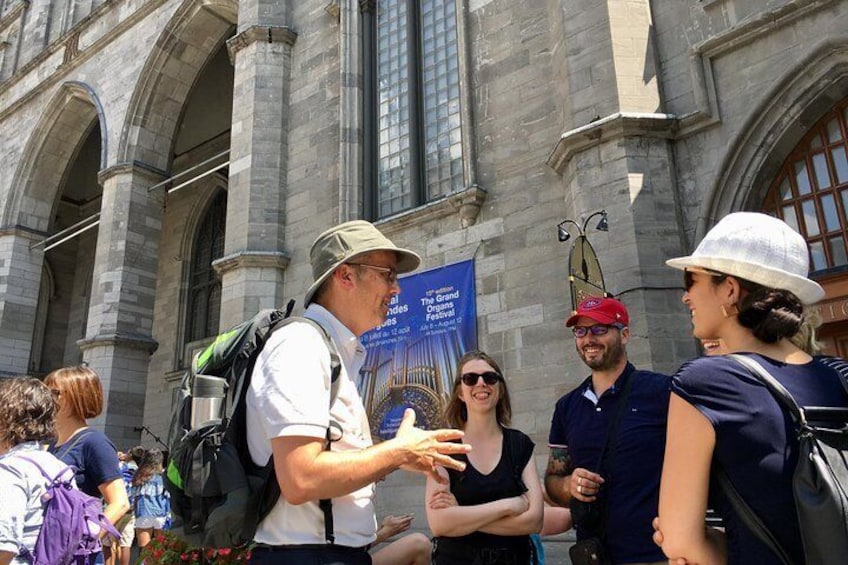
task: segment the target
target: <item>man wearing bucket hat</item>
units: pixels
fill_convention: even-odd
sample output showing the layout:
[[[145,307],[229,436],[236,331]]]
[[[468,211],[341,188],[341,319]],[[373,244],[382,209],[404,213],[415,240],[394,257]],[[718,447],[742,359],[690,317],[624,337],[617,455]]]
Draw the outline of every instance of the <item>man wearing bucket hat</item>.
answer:
[[[570,551],[574,564],[585,563],[581,558],[595,551],[594,546],[601,546],[609,560],[602,563],[667,563],[661,550],[653,543],[651,523],[657,508],[669,395],[669,376],[637,369],[627,360],[626,347],[629,337],[629,315],[623,303],[613,298],[589,297],[580,302],[576,311],[565,324],[572,328],[578,355],[593,372],[582,384],[559,400],[555,407],[549,438],[550,455],[545,477],[545,486],[550,497],[561,505],[570,507],[578,542]]]
[[[376,526],[373,498],[375,481],[398,468],[436,475],[436,465],[460,469],[465,466],[449,455],[468,452],[471,447],[455,441],[463,436],[459,430],[424,431],[414,427],[415,413],[407,409],[395,438],[373,446],[366,413],[354,383],[367,355],[358,337],[385,321],[392,298],[400,292],[396,275],[417,269],[421,259],[411,251],[398,247],[366,220],[342,223],[320,234],[311,247],[310,256],[314,280],[305,294],[305,315],[325,329],[335,345],[342,363],[337,397],[330,407],[331,357],[320,330],[305,322],[294,322],[273,333],[257,359],[247,397],[247,436],[251,457],[260,465],[273,455],[282,496],[265,519],[257,527],[252,563],[276,563],[369,564],[368,546],[375,540]],[[332,499],[332,512],[326,522],[318,501]],[[331,450],[325,450],[325,439],[330,427],[336,428]],[[332,529],[335,541],[328,543],[327,531]]]
[[[721,355],[698,358],[682,366],[672,379],[667,439],[661,485],[657,541],[671,560],[683,559],[691,563],[753,563],[768,565],[785,562],[749,529],[722,488],[712,489],[711,475],[719,468],[785,553],[789,563],[819,563],[832,562],[805,555],[793,491],[793,476],[799,456],[799,441],[791,420],[761,382],[746,367],[731,357]],[[844,361],[833,358],[812,357],[790,340],[806,322],[803,306],[815,303],[825,295],[821,287],[808,277],[808,247],[803,237],[779,219],[759,213],[739,212],[726,215],[709,231],[691,255],[668,260],[667,265],[685,271],[683,302],[690,311],[695,338],[720,341],[724,353],[738,353],[760,365],[788,390],[801,406],[848,407],[848,396],[843,388],[837,368],[848,369]],[[703,517],[708,498],[726,525],[726,533],[704,528]],[[835,546],[835,562],[845,563],[845,552]],[[828,543],[836,544],[838,535]]]

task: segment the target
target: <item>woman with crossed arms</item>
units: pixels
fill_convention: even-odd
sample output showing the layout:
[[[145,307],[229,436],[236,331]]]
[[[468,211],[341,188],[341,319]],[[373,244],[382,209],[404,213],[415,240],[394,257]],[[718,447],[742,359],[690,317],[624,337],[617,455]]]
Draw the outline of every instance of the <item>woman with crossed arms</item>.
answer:
[[[487,353],[471,350],[460,359],[445,417],[446,424],[464,430],[464,442],[473,445],[473,450],[467,454],[453,456],[468,463],[463,472],[439,468],[440,473],[450,481],[443,485],[428,477],[426,488],[426,513],[430,528],[435,537],[433,563],[437,565],[466,565],[472,563],[485,563],[489,565],[525,565],[531,562],[532,553],[530,535],[541,530],[543,518],[543,499],[540,481],[532,458],[533,442],[522,432],[507,427],[511,418],[510,400],[505,380],[497,363]]]

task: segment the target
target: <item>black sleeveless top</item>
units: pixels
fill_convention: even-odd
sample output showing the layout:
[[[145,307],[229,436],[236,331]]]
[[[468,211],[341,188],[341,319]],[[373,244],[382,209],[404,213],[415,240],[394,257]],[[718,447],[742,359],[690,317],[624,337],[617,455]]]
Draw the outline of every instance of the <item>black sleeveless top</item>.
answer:
[[[450,480],[450,489],[460,506],[476,505],[521,495],[528,490],[524,484],[521,475],[532,455],[534,443],[526,434],[514,429],[504,428],[501,459],[491,473],[484,475],[477,470],[464,454],[453,455],[454,458],[467,464],[465,471],[460,472],[452,469],[447,469]],[[437,539],[478,548],[486,547],[493,548],[514,548],[524,551],[528,546],[529,535],[509,536],[502,536],[478,531],[464,536],[456,537],[441,537]]]

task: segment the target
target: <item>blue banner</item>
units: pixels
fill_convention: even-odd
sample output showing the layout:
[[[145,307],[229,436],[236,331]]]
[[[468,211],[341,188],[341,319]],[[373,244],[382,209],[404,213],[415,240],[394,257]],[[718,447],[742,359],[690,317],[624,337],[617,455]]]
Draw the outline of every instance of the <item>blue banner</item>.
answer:
[[[457,263],[399,278],[401,293],[393,298],[387,320],[379,327],[360,337],[368,352],[366,364],[362,369],[359,387],[371,424],[371,432],[374,440],[394,437],[406,407],[415,409],[417,426],[426,429],[434,429],[443,426],[441,415],[452,388],[457,362],[464,353],[477,347],[474,260]]]

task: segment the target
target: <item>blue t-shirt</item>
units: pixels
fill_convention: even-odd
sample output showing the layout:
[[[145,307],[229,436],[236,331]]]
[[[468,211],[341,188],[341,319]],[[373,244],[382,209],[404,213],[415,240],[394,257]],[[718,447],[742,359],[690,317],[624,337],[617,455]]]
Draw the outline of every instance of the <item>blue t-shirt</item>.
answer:
[[[791,484],[798,456],[798,445],[791,417],[785,414],[766,388],[744,367],[728,357],[707,357],[697,359],[683,366],[673,378],[672,391],[692,405],[709,420],[715,431],[716,440],[713,461],[724,469],[735,488],[781,543],[795,563],[804,563],[803,551]],[[804,365],[789,365],[755,354],[750,354],[791,393],[799,405],[848,407],[848,401],[837,372],[816,359]],[[744,526],[718,486],[710,488],[710,504],[725,520],[729,564],[755,563],[759,565],[780,564],[780,560]]]
[[[606,480],[601,490],[607,501],[606,545],[614,562],[625,563],[665,561],[665,557],[661,550],[652,540],[653,529],[651,523],[658,511],[658,497],[665,443],[670,383],[670,376],[646,371],[638,371],[629,362],[615,385],[603,393],[595,405],[589,382],[585,383],[564,396],[556,404],[549,439],[550,446],[567,447],[573,466],[596,471],[611,420],[616,415],[625,375],[633,379],[627,408],[622,416],[614,449],[610,446],[605,469],[601,473]],[[583,539],[598,534],[576,524],[577,539]]]
[[[122,477],[116,448],[106,435],[99,431],[91,428],[86,428],[73,436],[65,443],[61,445],[50,445],[48,450],[65,463],[76,469],[75,480],[80,490],[89,495],[100,498],[99,486]]]

